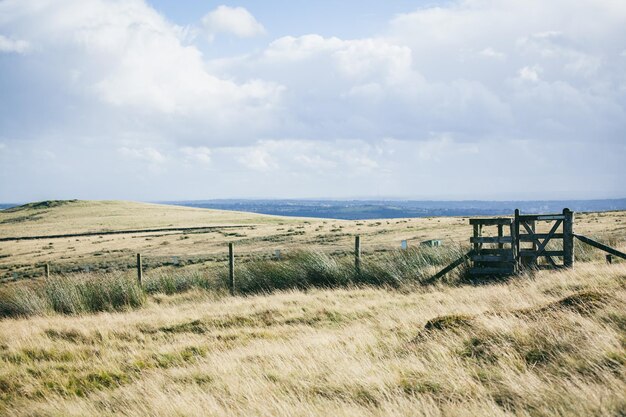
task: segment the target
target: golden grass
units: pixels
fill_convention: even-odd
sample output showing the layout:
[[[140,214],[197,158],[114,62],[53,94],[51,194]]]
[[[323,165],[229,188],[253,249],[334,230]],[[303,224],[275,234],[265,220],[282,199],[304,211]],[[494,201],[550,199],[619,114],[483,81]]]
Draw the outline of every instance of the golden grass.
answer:
[[[221,298],[206,292],[152,296],[143,310],[76,316],[49,316],[0,320],[0,414],[22,416],[122,415],[126,416],[285,415],[379,416],[386,415],[460,416],[623,415],[626,411],[626,284],[626,266],[622,263],[611,266],[595,263],[578,263],[575,270],[538,273],[495,285],[450,287],[442,286],[406,292],[364,288],[359,289],[294,291],[265,296]]]

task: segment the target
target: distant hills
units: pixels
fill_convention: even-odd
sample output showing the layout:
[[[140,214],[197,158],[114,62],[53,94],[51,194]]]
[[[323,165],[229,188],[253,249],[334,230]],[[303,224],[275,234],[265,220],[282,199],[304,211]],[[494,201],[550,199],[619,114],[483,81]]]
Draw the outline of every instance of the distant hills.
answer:
[[[459,216],[479,216],[512,215],[516,207],[526,214],[560,212],[566,207],[576,212],[626,210],[626,198],[623,199],[573,200],[500,201],[427,201],[395,200],[264,200],[230,199],[183,201],[163,201],[158,203],[163,204],[190,207],[237,211],[284,216],[343,219],[350,220],[384,219],[414,217]],[[0,204],[0,210],[15,207],[19,204]]]
[[[626,197],[625,199],[526,201],[417,201],[365,200],[247,200],[243,199],[180,201],[165,201],[159,203],[192,207],[242,211],[273,215],[340,219],[351,220],[380,219],[411,217],[503,215],[512,215],[515,209],[519,208],[522,213],[537,213],[560,212],[566,207],[574,211],[601,211],[626,210]]]

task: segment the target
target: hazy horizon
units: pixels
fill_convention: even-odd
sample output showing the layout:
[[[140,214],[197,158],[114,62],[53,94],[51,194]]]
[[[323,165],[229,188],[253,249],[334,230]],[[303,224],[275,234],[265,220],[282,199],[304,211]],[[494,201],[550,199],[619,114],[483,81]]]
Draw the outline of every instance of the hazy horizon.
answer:
[[[279,2],[240,2],[143,0],[3,0],[0,5],[0,201],[13,203],[54,199],[113,199],[141,201],[249,198],[256,199],[340,199],[483,200],[501,201],[609,199],[626,197],[626,3],[612,0],[554,1],[436,0]]]

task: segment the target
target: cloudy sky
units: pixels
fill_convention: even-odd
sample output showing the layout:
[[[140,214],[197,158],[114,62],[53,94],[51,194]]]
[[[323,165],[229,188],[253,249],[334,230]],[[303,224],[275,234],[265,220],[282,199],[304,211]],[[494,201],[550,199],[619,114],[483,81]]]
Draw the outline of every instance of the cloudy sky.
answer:
[[[626,196],[626,1],[622,0],[458,0],[454,1],[284,0],[227,2],[203,0],[0,0],[0,203],[59,198],[161,200],[244,197],[315,198],[510,199],[607,198]]]

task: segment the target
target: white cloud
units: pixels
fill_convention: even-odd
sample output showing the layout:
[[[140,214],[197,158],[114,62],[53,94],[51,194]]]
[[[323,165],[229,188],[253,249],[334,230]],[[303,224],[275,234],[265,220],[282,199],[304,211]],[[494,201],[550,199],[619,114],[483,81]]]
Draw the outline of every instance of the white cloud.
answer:
[[[490,47],[488,47],[483,49],[480,53],[480,55],[489,58],[499,59],[503,59],[507,56],[503,53],[497,51]]]
[[[249,11],[242,7],[231,7],[222,5],[205,15],[201,21],[207,33],[209,40],[213,40],[214,36],[219,33],[229,33],[241,38],[248,38],[266,34],[265,28],[255,18]]]
[[[26,41],[22,40],[16,40],[8,38],[0,34],[0,53],[12,53],[23,54],[27,52],[30,48],[30,43]]]
[[[212,152],[210,148],[204,146],[196,147],[191,147],[187,146],[180,149],[181,153],[184,155],[185,159],[194,161],[199,162],[203,164],[208,164],[211,162],[211,158]]]
[[[143,126],[150,126],[159,134],[175,134],[188,140],[209,127],[222,142],[270,126],[272,109],[279,103],[283,87],[278,84],[261,80],[255,77],[238,82],[216,76],[208,71],[202,54],[196,46],[186,44],[187,30],[171,23],[141,0],[126,2],[104,2],[93,0],[73,0],[33,2],[8,0],[0,3],[0,13],[7,19],[13,17],[12,26],[15,32],[38,45],[47,64],[47,78],[57,77],[52,84],[65,86],[64,93],[75,95],[66,99],[79,100],[85,98],[94,107],[103,103],[108,113],[116,116],[115,126],[123,130],[129,121],[141,119]],[[243,126],[239,119],[244,118],[249,122]],[[106,112],[100,108],[100,118]]]
[[[163,162],[167,159],[159,151],[151,147],[139,148],[134,148],[122,147],[117,150],[124,157],[157,164]]]
[[[278,165],[267,150],[262,147],[243,148],[241,155],[237,158],[238,162],[247,168],[254,171],[268,171],[277,169]]]
[[[541,67],[537,66],[525,66],[518,71],[518,75],[522,80],[536,82],[540,80]]]

